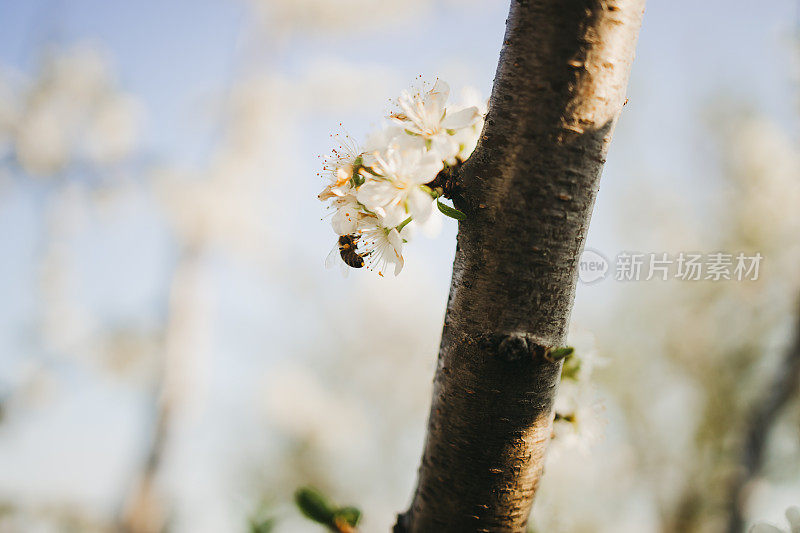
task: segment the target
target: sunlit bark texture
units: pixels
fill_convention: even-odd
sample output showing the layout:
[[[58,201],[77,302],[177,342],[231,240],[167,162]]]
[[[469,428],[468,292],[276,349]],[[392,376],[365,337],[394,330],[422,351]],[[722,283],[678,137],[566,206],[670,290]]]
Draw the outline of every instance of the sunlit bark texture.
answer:
[[[445,319],[427,433],[417,487],[410,509],[398,518],[396,532],[524,531],[542,469],[545,449],[551,433],[554,400],[561,367],[544,356],[549,348],[564,345],[576,286],[577,269],[614,124],[624,102],[628,77],[644,7],[644,0],[513,0],[485,126],[479,146],[460,172],[453,193],[454,204],[468,216],[460,225],[450,295]]]

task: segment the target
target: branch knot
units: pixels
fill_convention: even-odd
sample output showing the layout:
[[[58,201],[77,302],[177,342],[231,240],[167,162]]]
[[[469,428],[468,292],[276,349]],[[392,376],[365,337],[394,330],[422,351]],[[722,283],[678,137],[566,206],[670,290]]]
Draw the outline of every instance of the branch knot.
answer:
[[[491,353],[496,353],[499,358],[508,362],[514,362],[534,359],[538,357],[543,357],[549,352],[550,348],[528,333],[516,331],[515,332],[481,334],[479,340],[481,348]]]

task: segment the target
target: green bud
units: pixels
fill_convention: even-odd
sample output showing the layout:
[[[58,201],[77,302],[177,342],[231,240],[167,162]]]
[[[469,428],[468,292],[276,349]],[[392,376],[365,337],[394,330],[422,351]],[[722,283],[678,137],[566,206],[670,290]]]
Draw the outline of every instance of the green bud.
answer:
[[[557,361],[564,358],[568,357],[574,353],[574,347],[562,347],[560,348],[555,348],[550,350],[549,356],[553,361]]]

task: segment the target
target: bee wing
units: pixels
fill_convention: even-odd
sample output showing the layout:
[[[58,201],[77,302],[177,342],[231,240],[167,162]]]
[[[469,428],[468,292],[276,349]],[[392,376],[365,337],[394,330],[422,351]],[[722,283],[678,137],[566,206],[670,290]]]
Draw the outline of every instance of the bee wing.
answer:
[[[349,271],[350,273],[351,268],[344,263],[344,261],[340,261],[340,269],[343,277],[346,278],[349,276]]]
[[[340,260],[340,254],[338,242],[333,245],[333,247],[327,256],[325,260],[325,267],[329,269],[333,267],[336,263],[338,258],[343,266],[344,262]]]

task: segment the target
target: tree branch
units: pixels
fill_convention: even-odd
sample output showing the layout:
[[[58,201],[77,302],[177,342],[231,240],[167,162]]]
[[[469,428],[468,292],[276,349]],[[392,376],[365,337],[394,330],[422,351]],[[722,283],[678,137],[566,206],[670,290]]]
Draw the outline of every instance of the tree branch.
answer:
[[[409,510],[398,518],[395,532],[523,531],[542,470],[545,448],[551,433],[553,403],[561,366],[542,357],[550,347],[563,346],[574,297],[578,265],[614,124],[623,103],[645,0],[513,0],[482,140],[461,171],[453,203],[468,216],[460,225],[450,294],[444,325],[427,435],[416,492]]]
[[[751,412],[745,431],[745,436],[739,464],[739,468],[731,483],[727,532],[738,533],[744,530],[745,524],[743,510],[750,482],[757,476],[762,468],[767,441],[770,431],[784,407],[797,392],[800,385],[800,308],[799,306],[793,341],[786,353],[784,359],[777,369],[772,379]]]

